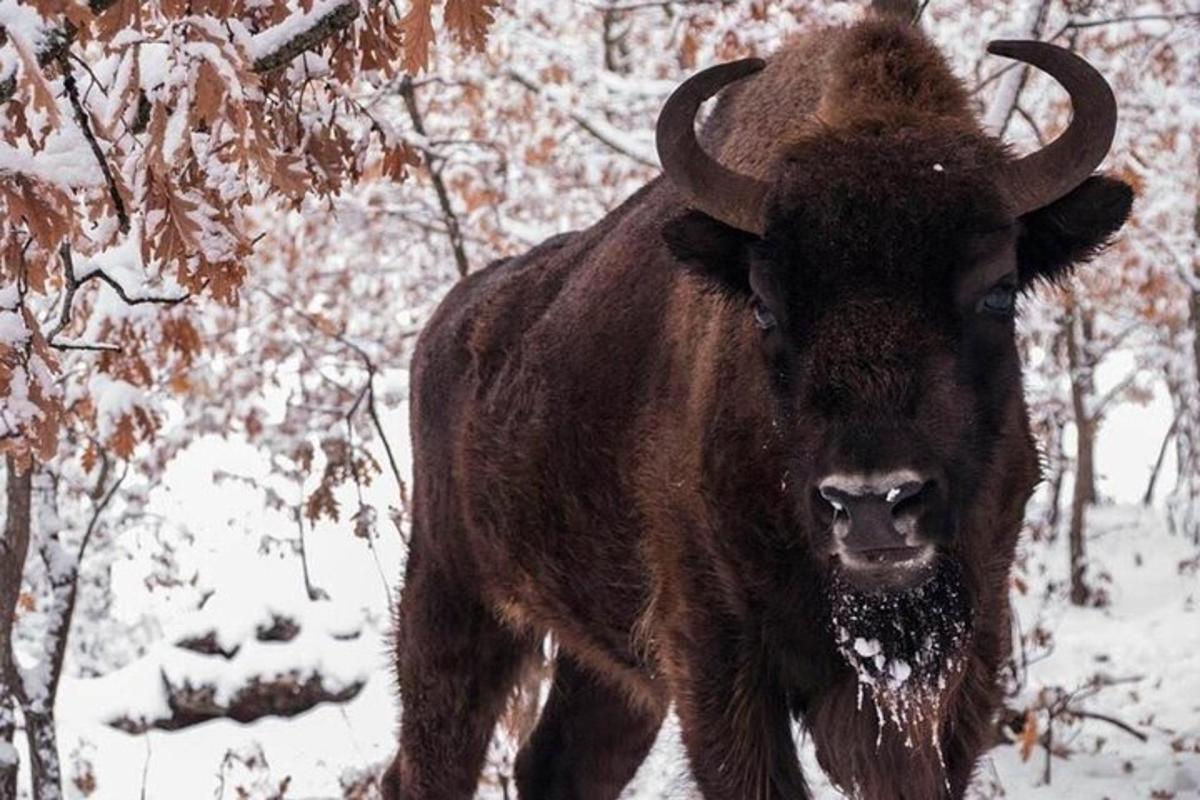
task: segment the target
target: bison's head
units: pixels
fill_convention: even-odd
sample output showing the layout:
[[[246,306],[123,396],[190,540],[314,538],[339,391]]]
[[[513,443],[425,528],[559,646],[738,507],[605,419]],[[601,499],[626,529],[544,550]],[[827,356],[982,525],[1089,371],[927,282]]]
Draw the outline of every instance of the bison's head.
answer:
[[[1051,145],[1017,160],[967,116],[908,116],[881,110],[820,127],[786,151],[770,181],[737,174],[707,155],[696,140],[693,119],[699,104],[726,84],[761,69],[762,61],[748,60],[709,69],[683,84],[665,106],[657,132],[665,172],[696,209],[670,225],[665,234],[674,254],[704,279],[742,302],[747,322],[760,328],[762,356],[771,377],[780,439],[788,459],[786,479],[819,558],[855,590],[871,592],[920,586],[948,559],[960,569],[996,562],[996,526],[1015,535],[1021,512],[1036,481],[1037,465],[1024,407],[1014,319],[1016,297],[1039,280],[1059,281],[1077,263],[1094,254],[1121,225],[1129,212],[1132,191],[1122,182],[1092,174],[1111,144],[1116,115],[1114,97],[1102,77],[1082,59],[1061,48],[1037,42],[996,42],[990,50],[1033,64],[1055,77],[1073,97],[1074,119]]]

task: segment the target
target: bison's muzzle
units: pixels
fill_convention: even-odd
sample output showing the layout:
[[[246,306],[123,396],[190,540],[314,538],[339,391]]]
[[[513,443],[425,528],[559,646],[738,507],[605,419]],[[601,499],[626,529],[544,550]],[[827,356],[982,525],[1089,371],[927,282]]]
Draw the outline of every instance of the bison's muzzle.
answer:
[[[941,528],[938,510],[938,486],[935,480],[913,470],[899,470],[884,474],[870,475],[835,474],[818,481],[817,492],[832,514],[831,554],[837,561],[846,580],[861,590],[910,588],[923,582],[931,576],[936,548],[928,532]]]

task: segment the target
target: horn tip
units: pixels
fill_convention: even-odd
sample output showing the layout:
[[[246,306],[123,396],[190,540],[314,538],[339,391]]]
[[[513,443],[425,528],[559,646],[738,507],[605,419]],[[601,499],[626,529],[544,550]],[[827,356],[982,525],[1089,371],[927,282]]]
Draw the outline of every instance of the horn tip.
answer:
[[[1031,40],[999,39],[989,42],[986,49],[989,54],[1005,56],[1010,56],[1015,52],[1019,50],[1022,45],[1035,44],[1038,43]]]
[[[767,65],[766,59],[755,57],[749,57],[725,64],[740,78],[745,77],[763,70]]]

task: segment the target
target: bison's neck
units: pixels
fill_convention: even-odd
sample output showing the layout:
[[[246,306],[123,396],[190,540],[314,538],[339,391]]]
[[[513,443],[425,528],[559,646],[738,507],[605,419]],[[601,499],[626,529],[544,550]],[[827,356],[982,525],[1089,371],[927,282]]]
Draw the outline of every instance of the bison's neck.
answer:
[[[933,800],[946,796],[948,788],[947,754],[941,748],[943,729],[957,701],[952,691],[934,689],[909,699],[884,698],[850,675],[830,686],[813,705],[805,720],[816,748],[819,762],[831,779],[852,797],[873,800]],[[907,793],[898,794],[902,782]]]

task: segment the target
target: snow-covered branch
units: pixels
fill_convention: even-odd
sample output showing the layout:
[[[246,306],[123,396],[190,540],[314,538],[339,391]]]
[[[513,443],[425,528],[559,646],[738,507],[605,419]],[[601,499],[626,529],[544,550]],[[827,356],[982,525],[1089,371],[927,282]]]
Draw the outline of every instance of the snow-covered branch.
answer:
[[[269,72],[287,64],[298,55],[315,47],[327,39],[349,27],[360,14],[358,0],[325,0],[314,4],[310,11],[297,14],[255,35],[252,40],[251,47],[254,69],[259,72]]]

